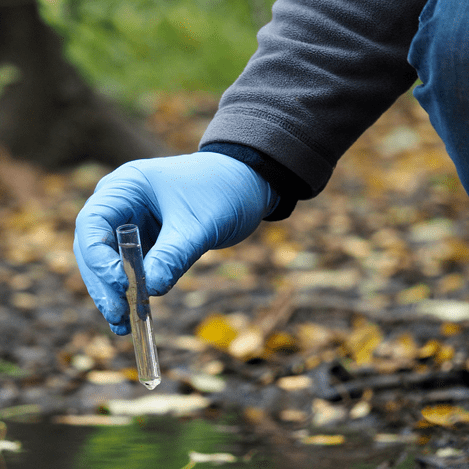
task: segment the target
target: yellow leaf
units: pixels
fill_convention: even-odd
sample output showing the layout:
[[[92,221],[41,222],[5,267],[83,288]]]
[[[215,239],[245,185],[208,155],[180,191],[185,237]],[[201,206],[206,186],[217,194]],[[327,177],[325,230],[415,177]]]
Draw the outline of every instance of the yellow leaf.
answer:
[[[426,429],[434,426],[434,424],[425,419],[421,419],[414,425],[415,429]]]
[[[272,247],[285,242],[289,239],[289,235],[287,231],[284,227],[279,224],[271,225],[264,227],[262,234],[262,239],[264,243]]]
[[[400,304],[408,304],[417,303],[429,297],[431,293],[431,290],[429,286],[425,284],[419,284],[409,288],[400,292],[397,296],[397,302]]]
[[[214,314],[205,318],[199,325],[196,331],[196,336],[200,339],[212,345],[213,346],[224,350],[228,348],[231,343],[237,336],[237,331],[231,326],[223,315],[219,314]]]
[[[345,443],[345,439],[344,435],[314,435],[305,438],[302,440],[304,444],[319,445],[324,445],[328,446],[333,445],[340,445]]]
[[[431,357],[437,354],[441,346],[439,342],[435,339],[431,339],[422,347],[420,348],[419,353],[419,358],[423,359]]]
[[[455,351],[453,347],[449,345],[442,345],[435,357],[435,362],[439,364],[449,361],[454,357],[455,353]]]
[[[121,371],[125,378],[129,380],[130,381],[138,382],[139,381],[138,370],[135,368],[125,368],[121,370]]]
[[[435,425],[449,427],[459,423],[469,423],[469,412],[462,408],[449,405],[442,404],[438,405],[425,407],[421,412],[425,420]]]
[[[268,351],[274,352],[279,351],[294,350],[296,347],[295,340],[293,336],[285,332],[276,332],[269,337],[266,342],[265,346]]]
[[[354,322],[354,329],[344,344],[344,349],[352,358],[359,365],[369,364],[372,359],[373,352],[381,342],[383,338],[383,334],[379,326],[370,322],[363,318],[360,318]]]
[[[296,243],[292,242],[282,242],[275,246],[272,258],[274,262],[277,266],[283,267],[287,266],[294,261],[297,257],[302,247]]]
[[[258,425],[260,424],[268,418],[267,413],[262,409],[255,407],[247,407],[244,409],[243,416],[245,420],[247,420],[248,423],[252,425]]]
[[[440,329],[442,334],[443,335],[447,337],[459,334],[462,330],[461,325],[454,323],[448,322],[446,322],[442,324]]]

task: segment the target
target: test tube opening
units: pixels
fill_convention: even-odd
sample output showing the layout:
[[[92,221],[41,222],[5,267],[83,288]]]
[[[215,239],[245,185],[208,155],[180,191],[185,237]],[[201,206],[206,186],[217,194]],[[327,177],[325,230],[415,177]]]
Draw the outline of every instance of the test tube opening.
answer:
[[[140,245],[140,238],[139,233],[138,226],[134,224],[126,224],[118,227],[116,231],[117,235],[117,239],[119,244],[131,244]]]

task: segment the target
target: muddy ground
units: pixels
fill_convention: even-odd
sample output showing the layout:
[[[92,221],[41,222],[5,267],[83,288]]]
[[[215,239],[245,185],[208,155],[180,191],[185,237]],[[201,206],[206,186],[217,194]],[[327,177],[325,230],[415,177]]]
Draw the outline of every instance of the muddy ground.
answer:
[[[426,116],[409,97],[404,97],[344,155],[327,189],[314,200],[301,202],[289,220],[264,224],[249,239],[235,247],[206,254],[165,297],[151,299],[163,380],[152,396],[168,405],[157,412],[196,415],[212,418],[234,411],[241,416],[246,432],[284,446],[286,455],[302,455],[298,448],[313,445],[320,454],[335,445],[346,468],[347,447],[357,433],[366,437],[373,448],[385,452],[379,467],[469,467],[467,428],[469,421],[469,284],[467,280],[469,253],[469,199],[460,186],[451,163]],[[45,173],[2,154],[0,233],[0,421],[31,414],[58,417],[129,414],[137,415],[145,410],[124,411],[115,403],[122,398],[134,403],[150,394],[137,380],[131,338],[114,336],[88,297],[71,254],[75,216],[99,179],[109,168],[88,164],[67,172]],[[196,118],[183,121],[195,137],[203,126]],[[418,456],[414,466],[403,466],[411,448]],[[179,151],[190,151],[193,143],[185,141]],[[9,184],[14,175],[21,175],[22,184]],[[168,396],[183,396],[174,405]],[[162,122],[157,112],[152,122]]]

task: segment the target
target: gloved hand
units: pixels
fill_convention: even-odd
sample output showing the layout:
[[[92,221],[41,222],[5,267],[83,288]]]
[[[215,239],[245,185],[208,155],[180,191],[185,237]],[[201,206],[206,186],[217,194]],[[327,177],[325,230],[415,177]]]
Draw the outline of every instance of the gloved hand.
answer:
[[[115,231],[118,226],[129,223],[138,225],[140,230],[148,295],[164,295],[200,256],[210,249],[229,247],[248,237],[276,205],[278,197],[265,180],[247,165],[220,153],[201,152],[188,155],[132,161],[123,165],[103,178],[77,217],[74,250],[81,274],[91,296],[115,334],[124,335],[130,332],[127,300],[124,293],[129,285],[119,256]]]

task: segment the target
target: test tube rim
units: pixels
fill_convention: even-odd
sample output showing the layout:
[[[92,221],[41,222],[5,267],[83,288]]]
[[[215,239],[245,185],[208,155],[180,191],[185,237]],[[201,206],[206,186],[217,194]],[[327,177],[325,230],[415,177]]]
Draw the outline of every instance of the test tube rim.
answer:
[[[132,224],[125,224],[119,226],[116,230],[118,242],[119,245],[130,245],[134,244],[136,245],[140,244],[140,238],[138,225]],[[131,242],[124,238],[131,237]]]

